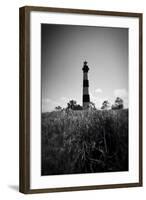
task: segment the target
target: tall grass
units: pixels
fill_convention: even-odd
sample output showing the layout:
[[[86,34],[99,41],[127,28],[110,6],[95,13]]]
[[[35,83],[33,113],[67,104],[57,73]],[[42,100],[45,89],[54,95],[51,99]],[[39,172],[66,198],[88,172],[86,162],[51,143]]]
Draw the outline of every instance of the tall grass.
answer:
[[[42,114],[42,138],[41,142],[42,152],[42,175],[68,174],[81,173],[106,172],[121,171],[128,171],[128,110],[104,110],[106,111],[95,110],[71,111],[65,112],[67,111],[61,111],[46,113]]]

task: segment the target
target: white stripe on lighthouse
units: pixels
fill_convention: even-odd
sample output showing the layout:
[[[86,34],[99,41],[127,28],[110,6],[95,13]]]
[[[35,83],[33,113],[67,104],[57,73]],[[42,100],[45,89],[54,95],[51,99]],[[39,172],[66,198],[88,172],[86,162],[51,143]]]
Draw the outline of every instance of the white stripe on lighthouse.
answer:
[[[89,88],[87,87],[83,87],[83,95],[88,95],[89,93]]]
[[[83,74],[83,78],[84,80],[88,80],[88,76],[87,72],[84,72]]]
[[[89,104],[89,102],[83,102],[83,108],[88,108]]]

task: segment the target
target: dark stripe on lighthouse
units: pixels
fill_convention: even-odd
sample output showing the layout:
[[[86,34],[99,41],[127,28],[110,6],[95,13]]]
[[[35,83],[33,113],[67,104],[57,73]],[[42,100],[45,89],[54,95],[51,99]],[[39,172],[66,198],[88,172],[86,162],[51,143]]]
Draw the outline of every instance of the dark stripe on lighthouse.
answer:
[[[90,102],[90,98],[89,94],[87,95],[83,95],[83,102]]]
[[[87,80],[83,80],[83,87],[89,87],[89,81]]]

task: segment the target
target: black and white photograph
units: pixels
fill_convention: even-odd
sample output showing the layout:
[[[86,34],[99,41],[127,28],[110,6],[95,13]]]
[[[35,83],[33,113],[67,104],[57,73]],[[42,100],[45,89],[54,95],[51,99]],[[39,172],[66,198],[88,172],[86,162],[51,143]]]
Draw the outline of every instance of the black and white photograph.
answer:
[[[129,103],[128,99],[129,95],[128,74],[129,70],[128,61],[128,28],[91,26],[55,24],[41,24],[41,176],[53,175],[95,173],[114,172],[121,172],[129,170],[129,127],[129,119],[128,115],[129,109]]]

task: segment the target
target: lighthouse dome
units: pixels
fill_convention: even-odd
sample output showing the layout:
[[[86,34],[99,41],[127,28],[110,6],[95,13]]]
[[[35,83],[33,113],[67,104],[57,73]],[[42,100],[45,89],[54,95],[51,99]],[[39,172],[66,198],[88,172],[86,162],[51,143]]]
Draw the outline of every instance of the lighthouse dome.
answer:
[[[87,61],[84,61],[84,65],[82,69],[84,73],[85,72],[88,72],[89,70],[89,68],[87,64]]]

